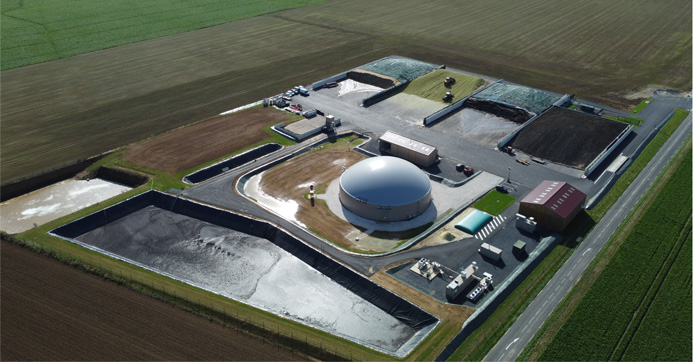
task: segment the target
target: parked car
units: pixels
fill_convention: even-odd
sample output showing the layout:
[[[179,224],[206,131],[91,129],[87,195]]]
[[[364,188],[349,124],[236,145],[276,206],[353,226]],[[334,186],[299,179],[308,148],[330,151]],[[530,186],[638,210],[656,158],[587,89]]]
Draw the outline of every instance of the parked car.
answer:
[[[328,88],[333,88],[338,86],[338,83],[336,82],[329,82],[325,84],[325,87]]]
[[[498,191],[504,193],[508,193],[509,191],[507,187],[503,185],[498,185],[494,188]]]

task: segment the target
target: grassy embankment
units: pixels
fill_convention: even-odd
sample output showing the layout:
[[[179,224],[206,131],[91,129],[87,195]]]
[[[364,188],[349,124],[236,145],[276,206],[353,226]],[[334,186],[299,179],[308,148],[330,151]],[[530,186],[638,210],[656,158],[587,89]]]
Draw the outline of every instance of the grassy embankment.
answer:
[[[168,174],[122,161],[123,150],[119,150],[89,167],[86,172],[94,171],[101,166],[123,168],[150,176],[152,181],[118,196],[15,236],[3,235],[3,239],[17,243],[49,255],[73,266],[172,304],[229,327],[246,330],[258,337],[308,355],[323,359],[396,360],[395,358],[330,334],[277,316],[204,290],[199,289],[123,262],[111,259],[103,255],[50,236],[46,233],[54,228],[107,207],[143,192],[151,188],[163,191],[173,188],[183,189],[188,186],[181,181],[185,175],[259,145],[272,142],[288,145],[295,144],[265,127],[268,137],[262,142],[188,170],[173,174]],[[407,358],[428,360],[434,358],[451,339],[461,324],[443,320],[438,328]]]
[[[614,234],[600,254],[592,263],[581,280],[559,306],[523,353],[520,360],[685,360],[691,357],[691,192],[691,138],[629,216],[628,220]]]
[[[582,211],[564,233],[564,242],[556,247],[537,267],[506,299],[481,326],[466,339],[451,357],[450,360],[481,360],[503,335],[572,253],[577,243],[577,237],[583,238],[602,217],[621,195],[688,115],[687,111],[677,110],[675,114],[643,151],[640,156],[620,178],[596,207],[588,212]]]

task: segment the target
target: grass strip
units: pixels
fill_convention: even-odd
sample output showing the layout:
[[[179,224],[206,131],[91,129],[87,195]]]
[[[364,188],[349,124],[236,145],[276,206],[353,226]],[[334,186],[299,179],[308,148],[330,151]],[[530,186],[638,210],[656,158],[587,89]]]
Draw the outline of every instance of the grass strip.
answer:
[[[617,116],[619,117],[611,116],[602,116],[605,118],[616,121],[629,124],[635,126],[633,127],[637,127],[641,125],[643,121],[643,119],[631,116]]]
[[[569,227],[563,244],[557,246],[517,288],[503,301],[492,315],[463,342],[450,358],[451,361],[468,360],[481,360],[488,353],[545,285],[573,252],[578,237],[585,237],[622,194],[688,115],[688,111],[677,109],[672,117],[636,160],[620,178],[607,194],[595,208],[588,212],[582,212]]]
[[[648,106],[649,104],[653,99],[654,98],[647,98],[637,105],[631,112],[636,114],[640,112]]]
[[[640,200],[633,210],[619,227],[613,235],[617,236],[617,240],[612,240],[602,249],[590,268],[583,275],[581,283],[577,284],[558,306],[525,349],[518,359],[523,360],[536,360],[561,326],[568,317],[580,302],[580,297],[591,286],[592,282],[598,278],[600,273],[609,261],[618,250],[616,246],[621,244],[628,234],[623,231],[631,229],[636,222],[645,211],[646,207],[640,207],[651,202],[656,196],[657,192],[650,192],[647,196]],[[678,159],[687,148],[682,148],[673,159]],[[658,177],[658,180],[663,178],[674,170],[668,169],[667,173],[664,173]],[[660,185],[656,181],[653,185]],[[660,190],[662,186],[657,186],[659,190]]]
[[[518,318],[529,304],[533,301],[543,288],[572,253],[576,245],[575,240],[585,229],[589,230],[594,226],[594,222],[587,213],[581,212],[569,227],[566,232],[567,237],[564,242],[556,246],[545,258],[496,309],[481,326],[470,335],[451,356],[447,361],[478,361],[483,359]]]
[[[665,185],[654,184],[655,190],[648,197],[644,212],[632,211],[638,215],[614,234],[607,247],[616,253],[605,252],[609,257],[595,259],[585,275],[598,275],[597,279],[586,277],[563,302],[580,301],[537,360],[621,360],[637,332],[650,336],[650,347],[672,355],[671,360],[683,360],[691,355],[690,339],[664,332],[664,335],[653,335],[641,327],[642,321],[650,311],[653,302],[658,296],[665,279],[669,277],[674,261],[678,259],[685,242],[689,238],[691,223],[691,177],[691,163],[690,142],[685,152],[677,159],[675,169],[671,174],[663,177]],[[679,317],[690,320],[690,309],[683,310],[685,303],[677,308]],[[676,294],[690,295],[690,284],[677,290]],[[548,322],[543,329],[550,328]],[[606,262],[602,271],[599,267]],[[535,359],[536,353],[528,358]]]
[[[688,115],[688,111],[676,108],[674,114],[653,140],[647,146],[639,156],[599,203],[596,207],[591,210],[590,214],[598,220],[602,218],[609,209],[623,193],[659,150],[669,137],[679,126]]]

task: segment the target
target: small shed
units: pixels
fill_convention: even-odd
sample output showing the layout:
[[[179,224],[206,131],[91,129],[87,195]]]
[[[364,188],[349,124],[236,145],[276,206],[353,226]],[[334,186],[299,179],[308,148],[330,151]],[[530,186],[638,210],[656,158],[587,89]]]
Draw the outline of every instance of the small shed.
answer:
[[[388,130],[379,140],[379,148],[381,152],[385,152],[394,156],[402,158],[422,167],[427,167],[436,162],[438,155],[438,151],[436,147],[398,134]]]
[[[475,209],[454,226],[456,228],[465,232],[469,234],[473,235],[475,234],[493,219],[493,216],[487,213],[480,210]]]
[[[523,240],[518,240],[514,243],[513,248],[513,252],[516,253],[521,254],[526,253],[526,242],[522,241]]]

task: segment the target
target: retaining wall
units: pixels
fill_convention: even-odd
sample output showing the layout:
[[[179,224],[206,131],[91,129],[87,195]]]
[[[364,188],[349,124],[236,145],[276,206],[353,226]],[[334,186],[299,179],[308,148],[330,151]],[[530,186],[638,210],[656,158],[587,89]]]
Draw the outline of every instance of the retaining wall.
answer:
[[[362,298],[390,314],[413,329],[418,330],[438,322],[437,318],[357,273],[314,249],[288,233],[267,222],[249,218],[244,216],[157,191],[149,191],[97,212],[52,230],[50,234],[64,238],[70,241],[83,234],[112,222],[150,205],[173,212],[257,237],[267,239]]]
[[[313,83],[312,88],[314,90],[318,90],[325,86],[326,83],[333,82],[338,82],[347,78],[347,73],[349,72],[345,72],[338,74],[328,78],[326,78],[317,82]]]
[[[15,182],[0,186],[0,202],[8,200],[22,195],[48,186],[73,177],[95,162],[107,156],[104,154],[68,165],[42,174]]]
[[[362,103],[364,107],[368,107],[379,102],[384,100],[402,91],[410,82],[404,82],[386,89],[378,93],[364,99]]]
[[[190,184],[196,184],[207,180],[251,161],[280,150],[282,146],[276,143],[270,143],[250,150],[226,160],[185,176],[183,179],[184,182]]]
[[[134,188],[139,186],[149,181],[149,177],[143,175],[125,171],[123,170],[107,167],[99,167],[95,174],[95,177],[105,180],[114,182],[128,186]]]
[[[465,97],[461,99],[442,109],[437,111],[423,119],[423,125],[427,126],[445,116],[462,107],[466,101],[468,99],[489,86],[498,82],[502,81],[502,79],[494,82],[473,92]],[[438,69],[445,69],[445,65],[443,65]]]
[[[627,137],[633,130],[633,126],[629,125],[620,135],[595,158],[586,168],[584,172],[583,178],[588,176],[609,156],[613,150],[617,148]]]
[[[499,140],[497,145],[498,149],[501,149],[508,143],[523,129],[529,125],[535,120],[537,119],[545,113],[549,111],[553,106],[548,108],[541,113],[531,118],[514,130]]]

